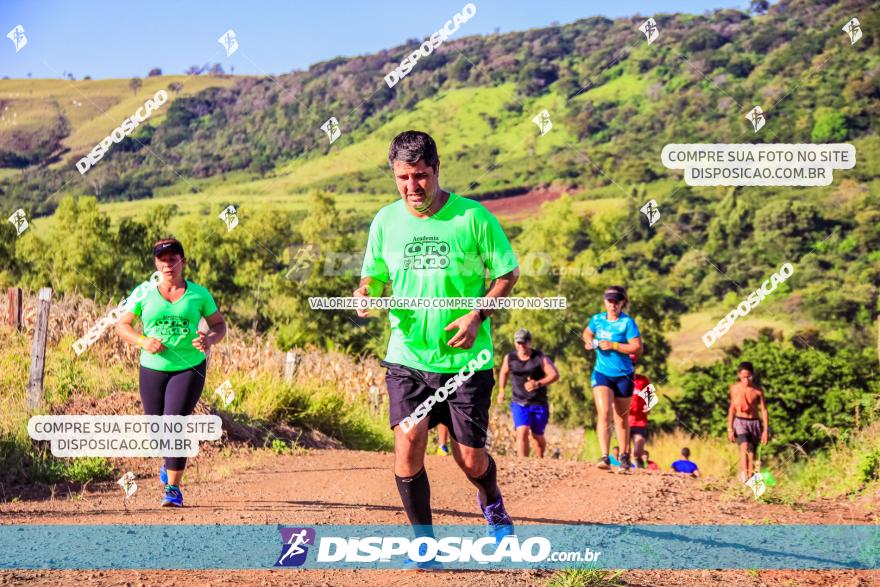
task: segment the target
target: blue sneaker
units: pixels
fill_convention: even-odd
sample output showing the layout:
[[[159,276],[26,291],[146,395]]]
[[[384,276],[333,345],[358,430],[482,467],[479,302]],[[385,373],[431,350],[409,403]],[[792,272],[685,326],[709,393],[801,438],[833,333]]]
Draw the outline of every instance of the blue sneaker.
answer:
[[[513,523],[510,517],[507,513],[503,503],[503,498],[499,497],[498,501],[485,507],[483,505],[478,491],[477,495],[479,506],[488,523],[487,536],[495,536],[496,546],[500,543],[504,536],[513,535],[514,531]]]
[[[168,483],[168,481],[167,470],[165,464],[163,463],[160,469],[160,473],[159,474],[161,483],[165,485],[169,484]]]
[[[407,557],[402,566],[402,570],[411,571],[425,571],[442,570],[443,564],[434,560],[430,560],[422,562],[416,562]],[[425,555],[427,552],[427,544],[421,544],[419,550],[420,555]]]
[[[183,500],[182,493],[179,487],[171,486],[166,484],[165,489],[165,494],[161,506],[164,507],[183,507]]]

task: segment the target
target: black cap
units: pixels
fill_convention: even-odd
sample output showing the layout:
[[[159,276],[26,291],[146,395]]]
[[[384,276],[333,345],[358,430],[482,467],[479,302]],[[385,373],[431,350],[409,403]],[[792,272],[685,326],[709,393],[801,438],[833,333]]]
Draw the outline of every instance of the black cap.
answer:
[[[619,302],[625,300],[625,296],[617,290],[613,289],[610,289],[605,291],[604,295],[604,299],[614,302]]]
[[[185,257],[183,248],[181,243],[177,241],[167,241],[155,245],[153,249],[153,256],[158,257],[166,253],[176,253],[183,257]]]

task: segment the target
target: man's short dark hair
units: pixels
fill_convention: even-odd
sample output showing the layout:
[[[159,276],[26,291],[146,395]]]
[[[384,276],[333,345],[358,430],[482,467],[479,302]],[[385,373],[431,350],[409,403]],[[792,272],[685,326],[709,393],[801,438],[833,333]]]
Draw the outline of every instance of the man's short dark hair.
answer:
[[[390,147],[388,156],[389,166],[393,167],[393,161],[400,161],[411,164],[415,164],[420,160],[424,160],[426,165],[431,166],[436,172],[439,159],[436,145],[431,136],[426,133],[419,131],[408,130],[397,135],[393,140]]]
[[[738,366],[737,371],[738,372],[742,370],[746,370],[753,374],[754,374],[754,369],[752,363],[747,361],[743,361],[745,362],[741,362]]]
[[[690,456],[690,451],[688,447],[684,447],[681,451],[681,455],[686,458],[689,458]]]

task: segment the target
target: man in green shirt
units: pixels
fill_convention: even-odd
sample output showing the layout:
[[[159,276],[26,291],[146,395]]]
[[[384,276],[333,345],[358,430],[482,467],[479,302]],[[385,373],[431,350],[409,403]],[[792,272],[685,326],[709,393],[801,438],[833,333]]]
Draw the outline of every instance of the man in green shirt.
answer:
[[[494,386],[492,345],[488,317],[494,310],[423,307],[389,309],[391,336],[384,361],[390,408],[390,422],[395,438],[395,474],[404,509],[418,536],[431,535],[430,489],[424,463],[429,429],[441,423],[448,427],[452,440],[453,457],[471,482],[478,488],[478,502],[496,539],[513,532],[512,522],[505,509],[496,480],[496,464],[485,448],[492,390]],[[381,209],[372,222],[357,297],[379,297],[390,282],[394,298],[507,297],[519,275],[517,260],[498,221],[479,203],[439,188],[440,162],[434,140],[424,132],[406,131],[393,139],[388,156],[401,199]],[[432,568],[431,563],[418,563],[415,568]],[[359,316],[366,317],[366,310],[358,310]]]

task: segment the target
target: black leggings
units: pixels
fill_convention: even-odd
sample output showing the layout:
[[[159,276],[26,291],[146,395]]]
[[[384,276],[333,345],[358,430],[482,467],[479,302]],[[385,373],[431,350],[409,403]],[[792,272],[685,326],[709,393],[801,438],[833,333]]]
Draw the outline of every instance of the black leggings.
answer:
[[[191,415],[200,397],[205,383],[206,364],[204,360],[201,364],[186,370],[168,372],[155,370],[140,366],[139,375],[140,393],[145,415],[169,415],[186,416]],[[186,457],[165,457],[165,464],[167,469],[178,471],[184,469],[186,464]]]

